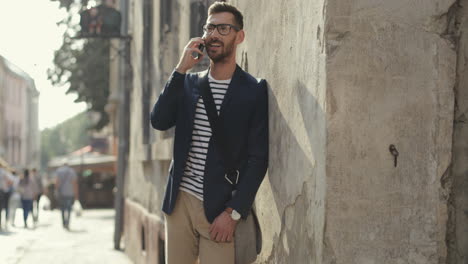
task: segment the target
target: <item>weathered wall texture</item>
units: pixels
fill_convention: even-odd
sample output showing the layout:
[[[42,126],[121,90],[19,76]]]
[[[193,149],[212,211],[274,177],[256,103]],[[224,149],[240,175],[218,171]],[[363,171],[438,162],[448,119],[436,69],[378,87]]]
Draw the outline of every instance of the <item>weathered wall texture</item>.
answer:
[[[130,18],[131,22],[130,27],[133,38],[132,47],[133,86],[131,104],[130,145],[129,167],[126,182],[126,194],[127,198],[140,204],[150,212],[160,215],[160,207],[163,187],[166,179],[160,175],[166,176],[169,164],[169,162],[159,162],[158,159],[153,158],[152,149],[156,143],[161,144],[158,152],[163,152],[163,149],[170,148],[170,144],[164,146],[159,138],[159,134],[151,133],[149,138],[146,143],[143,138],[143,130],[150,128],[149,120],[144,120],[143,114],[149,113],[151,107],[144,108],[143,103],[143,92],[144,81],[142,76],[144,64],[143,60],[147,54],[143,54],[143,1],[130,1],[132,6]],[[149,106],[151,106],[157,96],[162,89],[161,80],[163,75],[167,78],[168,74],[166,69],[160,66],[159,58],[162,53],[162,45],[167,42],[170,42],[171,37],[167,36],[160,42],[160,38],[159,1],[153,1],[153,23],[151,29],[153,38],[152,55],[151,61],[152,65],[151,93],[149,98],[144,99],[150,101]],[[171,60],[171,50],[166,50],[163,57],[166,61]]]
[[[267,80],[269,85],[270,139],[270,163],[268,175],[261,187],[256,201],[264,238],[264,247],[258,263],[321,263],[324,225],[325,157],[326,130],[325,91],[325,45],[323,37],[325,1],[303,1],[299,0],[267,1],[253,1],[239,0],[233,1],[244,13],[245,21],[246,39],[238,52],[238,62],[253,75]]]
[[[326,205],[325,254],[324,263],[352,263],[369,264],[402,263],[421,264],[444,263],[447,253],[445,242],[447,219],[447,198],[441,181],[451,162],[451,153],[456,57],[453,43],[447,33],[447,14],[454,1],[437,0],[425,1],[409,1],[403,0],[383,1],[354,0],[350,1],[328,1],[326,26],[327,60],[327,113]],[[394,144],[399,152],[397,168],[389,151],[389,144]]]
[[[452,187],[452,192],[450,198],[450,212],[448,240],[448,263],[453,264],[463,264],[468,263],[468,128],[467,124],[468,120],[468,0],[461,0],[455,5],[453,10],[451,20],[452,26],[451,31],[456,35],[455,39],[458,40],[457,47],[458,56],[457,67],[457,82],[455,88],[455,113],[453,143],[452,170],[450,174],[447,178],[448,185]]]
[[[190,24],[187,17],[190,16],[190,0],[181,0],[177,1],[165,0],[142,1],[130,0],[130,34],[132,35],[131,60],[133,71],[133,84],[131,98],[130,142],[129,165],[125,182],[125,195],[126,199],[124,228],[126,251],[131,258],[137,263],[153,263],[154,257],[150,257],[140,248],[143,232],[148,243],[161,235],[160,231],[163,223],[163,214],[160,209],[167,181],[167,177],[172,153],[172,132],[160,132],[152,129],[148,118],[143,116],[149,113],[154,103],[162,90],[167,79],[172,72],[186,43],[189,39]],[[152,23],[144,27],[145,19],[144,10],[148,8],[144,3],[152,3],[151,10],[147,16],[151,16]],[[145,35],[151,39],[150,44],[151,54],[144,54]],[[150,89],[144,93],[145,79],[150,83]],[[169,19],[165,20],[160,17],[162,13],[170,14]],[[152,255],[163,256],[160,249],[157,253],[151,252]],[[146,139],[144,135],[145,129],[150,130]],[[149,248],[148,250],[158,250],[160,246]],[[152,226],[152,228],[145,228],[142,233],[142,227]],[[145,78],[144,71],[149,73]],[[145,108],[144,101],[148,103]],[[158,243],[150,243],[154,246]],[[165,11],[161,12],[163,6]]]
[[[164,226],[162,225],[163,221],[154,214],[150,214],[145,208],[138,204],[127,199],[125,202],[125,216],[124,220],[125,228],[130,228],[134,230],[131,232],[126,232],[125,243],[125,249],[130,258],[136,263],[147,263],[158,264],[163,263],[163,254],[159,255],[163,246],[164,240]]]
[[[158,135],[150,134],[150,138],[145,142],[143,136],[144,129],[149,127],[149,120],[145,123],[143,119],[144,112],[148,113],[151,109],[143,107],[143,89],[144,82],[143,78],[144,64],[143,60],[147,54],[143,54],[144,28],[143,19],[144,1],[137,1],[131,0],[129,14],[129,32],[132,36],[131,49],[131,63],[133,71],[133,84],[131,96],[130,143],[130,147],[127,172],[125,180],[125,204],[124,235],[125,251],[135,263],[154,263],[155,256],[159,256],[159,245],[153,241],[159,239],[162,214],[160,208],[165,182],[165,178],[169,163],[152,160],[152,143]],[[151,85],[154,92],[146,99],[151,104],[156,94],[161,90],[160,86],[161,72],[160,63],[158,59],[161,51],[161,46],[168,41],[160,41],[160,20],[158,16],[159,12],[159,1],[153,1],[153,22],[149,30],[153,36],[152,57],[149,61],[153,64]],[[146,250],[142,248],[143,239],[146,244]]]

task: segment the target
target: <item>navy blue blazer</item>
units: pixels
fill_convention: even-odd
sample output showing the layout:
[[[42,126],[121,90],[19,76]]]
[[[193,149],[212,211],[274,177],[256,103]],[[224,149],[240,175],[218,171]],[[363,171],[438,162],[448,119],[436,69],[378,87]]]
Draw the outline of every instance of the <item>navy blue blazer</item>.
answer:
[[[224,178],[225,169],[213,141],[213,136],[209,143],[205,167],[203,191],[205,215],[210,223],[229,206],[239,212],[243,218],[246,218],[251,208],[260,185],[265,176],[268,165],[268,103],[267,86],[265,80],[258,80],[237,66],[220,109],[219,122],[224,129],[228,147],[237,163],[240,174],[236,194],[232,196],[233,186]],[[196,104],[200,96],[198,78],[207,78],[208,71],[197,73],[180,74],[174,70],[151,112],[151,125],[158,130],[167,130],[175,125],[175,135],[173,151],[173,165],[170,170],[162,211],[170,215],[174,208],[191,142]]]

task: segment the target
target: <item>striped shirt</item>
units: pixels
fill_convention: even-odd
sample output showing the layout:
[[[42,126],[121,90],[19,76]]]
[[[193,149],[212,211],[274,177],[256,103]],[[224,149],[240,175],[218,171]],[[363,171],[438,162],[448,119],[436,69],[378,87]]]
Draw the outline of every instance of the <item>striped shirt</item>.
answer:
[[[203,101],[200,95],[195,109],[194,124],[192,135],[192,139],[184,172],[180,186],[180,190],[181,190],[193,195],[198,199],[203,200],[203,184],[206,158],[208,150],[208,146],[212,133]],[[209,83],[218,113],[219,114],[220,109],[231,79],[227,80],[215,80],[210,73],[208,77]]]

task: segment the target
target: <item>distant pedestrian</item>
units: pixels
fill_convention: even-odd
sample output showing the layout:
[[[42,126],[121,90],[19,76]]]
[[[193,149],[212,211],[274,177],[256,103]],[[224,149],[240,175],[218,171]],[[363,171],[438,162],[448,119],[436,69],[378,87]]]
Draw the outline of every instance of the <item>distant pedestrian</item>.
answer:
[[[37,192],[37,186],[35,181],[31,179],[31,177],[28,169],[23,170],[23,177],[20,181],[19,186],[19,190],[21,197],[21,202],[23,210],[23,214],[24,226],[26,228],[28,227],[27,222],[27,221],[29,214],[32,210],[33,201],[36,196]]]
[[[8,213],[10,222],[13,227],[15,226],[16,212],[17,208],[21,207],[21,196],[19,192],[19,184],[20,180],[16,173],[16,171],[12,171],[11,175],[12,175],[13,182],[12,187],[12,194],[11,194],[8,207],[9,207]]]
[[[31,171],[31,179],[35,182],[38,189],[37,190],[37,194],[34,200],[35,204],[33,202],[33,208],[32,212],[33,214],[33,218],[34,222],[37,222],[39,217],[39,202],[41,197],[44,192],[44,189],[41,175],[39,174],[35,168],[34,167]]]
[[[63,163],[65,164],[56,170],[56,188],[61,208],[63,227],[69,231],[70,220],[71,216],[71,210],[74,202],[74,198],[78,200],[78,186],[77,175],[74,169],[70,168],[67,163]]]
[[[8,221],[8,206],[9,198],[11,194],[11,187],[13,183],[12,177],[10,173],[7,169],[7,168],[2,165],[0,165],[0,230],[2,227],[2,211],[5,210],[5,226],[7,225]]]

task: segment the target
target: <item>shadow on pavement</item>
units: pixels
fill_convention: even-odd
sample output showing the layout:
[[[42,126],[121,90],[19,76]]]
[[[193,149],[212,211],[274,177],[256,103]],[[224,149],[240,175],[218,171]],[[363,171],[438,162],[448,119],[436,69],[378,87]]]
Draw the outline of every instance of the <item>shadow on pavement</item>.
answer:
[[[74,233],[76,234],[85,233],[89,232],[85,229],[79,229],[73,230],[75,229],[71,229],[67,231],[70,233]]]
[[[15,234],[17,232],[13,232],[6,230],[0,230],[0,236],[10,236]]]
[[[86,218],[91,219],[109,220],[114,220],[115,216],[113,213],[112,215],[98,216],[86,216]]]
[[[52,226],[52,224],[48,223],[42,223],[40,224],[36,224],[35,228],[46,228]]]

